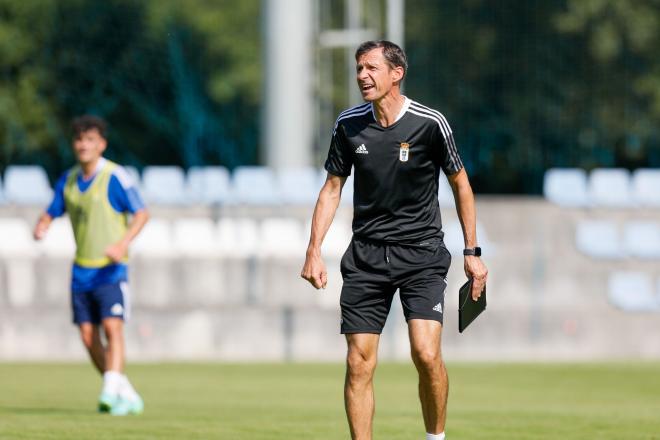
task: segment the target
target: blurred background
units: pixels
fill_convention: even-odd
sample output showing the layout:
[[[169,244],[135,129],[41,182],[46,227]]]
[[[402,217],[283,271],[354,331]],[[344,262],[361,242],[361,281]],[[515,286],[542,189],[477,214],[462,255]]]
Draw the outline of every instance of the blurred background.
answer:
[[[72,164],[70,118],[86,112],[102,116],[110,123],[108,158],[125,165],[137,181],[153,217],[133,247],[131,273],[133,317],[127,328],[129,359],[341,360],[345,346],[339,330],[340,259],[350,239],[351,181],[347,183],[340,209],[323,247],[331,282],[319,293],[300,278],[313,206],[325,176],[322,168],[337,113],[361,102],[354,79],[354,50],[363,40],[387,38],[402,45],[411,64],[404,85],[404,94],[442,112],[448,118],[477,196],[478,234],[489,269],[489,309],[463,336],[456,333],[458,287],[463,283],[461,231],[444,175],[439,194],[447,246],[454,256],[446,302],[444,349],[447,359],[515,360],[660,358],[660,344],[650,336],[660,332],[660,57],[660,9],[656,0],[542,0],[489,2],[484,0],[0,0],[0,360],[82,359],[86,356],[70,321],[69,296],[70,267],[74,246],[68,218],[56,220],[45,243],[31,240],[31,227],[50,200],[54,180]],[[380,350],[384,359],[408,358],[407,329],[396,297]]]

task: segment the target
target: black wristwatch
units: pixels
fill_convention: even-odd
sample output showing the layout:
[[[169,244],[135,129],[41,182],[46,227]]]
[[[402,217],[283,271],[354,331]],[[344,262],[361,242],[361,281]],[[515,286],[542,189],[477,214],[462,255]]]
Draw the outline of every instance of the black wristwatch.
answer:
[[[467,248],[463,250],[463,255],[466,256],[475,256],[480,257],[482,253],[481,252],[481,248],[479,247],[475,247],[473,248]]]

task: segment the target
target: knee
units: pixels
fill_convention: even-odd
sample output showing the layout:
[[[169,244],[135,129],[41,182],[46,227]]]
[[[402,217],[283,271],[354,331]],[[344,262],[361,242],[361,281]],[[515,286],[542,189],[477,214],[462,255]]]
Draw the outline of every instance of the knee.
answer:
[[[82,331],[81,334],[81,339],[83,343],[83,344],[87,350],[91,350],[94,344],[94,335],[92,331]]]
[[[376,365],[376,361],[375,357],[368,356],[367,354],[358,349],[352,349],[348,351],[347,360],[347,376],[352,381],[370,381],[373,375]]]
[[[412,358],[419,371],[433,371],[443,367],[443,362],[439,348],[431,347],[415,347],[412,351]]]

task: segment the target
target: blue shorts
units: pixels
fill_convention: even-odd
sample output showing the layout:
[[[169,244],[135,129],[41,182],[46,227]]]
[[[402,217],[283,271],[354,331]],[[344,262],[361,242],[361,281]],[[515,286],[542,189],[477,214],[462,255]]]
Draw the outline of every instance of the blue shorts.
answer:
[[[128,287],[126,282],[119,283],[102,285],[93,290],[84,292],[73,292],[72,297],[73,323],[78,324],[85,323],[100,324],[104,318],[120,318],[125,321],[128,319],[130,312],[130,305]]]

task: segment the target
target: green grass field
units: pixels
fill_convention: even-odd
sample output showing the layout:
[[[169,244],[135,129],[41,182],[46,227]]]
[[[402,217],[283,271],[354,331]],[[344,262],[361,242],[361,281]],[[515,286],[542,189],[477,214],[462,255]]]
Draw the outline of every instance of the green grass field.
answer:
[[[101,381],[88,364],[0,364],[0,440],[25,439],[101,439],[124,440],[151,439],[225,439],[238,440],[349,439],[344,415],[342,395],[343,365],[313,364],[163,364],[131,365],[128,373],[146,401],[146,411],[142,416],[114,417],[95,413],[95,402]],[[605,439],[660,439],[660,363],[570,364],[449,364],[450,397],[447,432],[449,440],[574,439],[578,440]],[[408,440],[425,439],[416,392],[416,375],[410,364],[381,364],[377,372],[376,397],[375,440]]]

